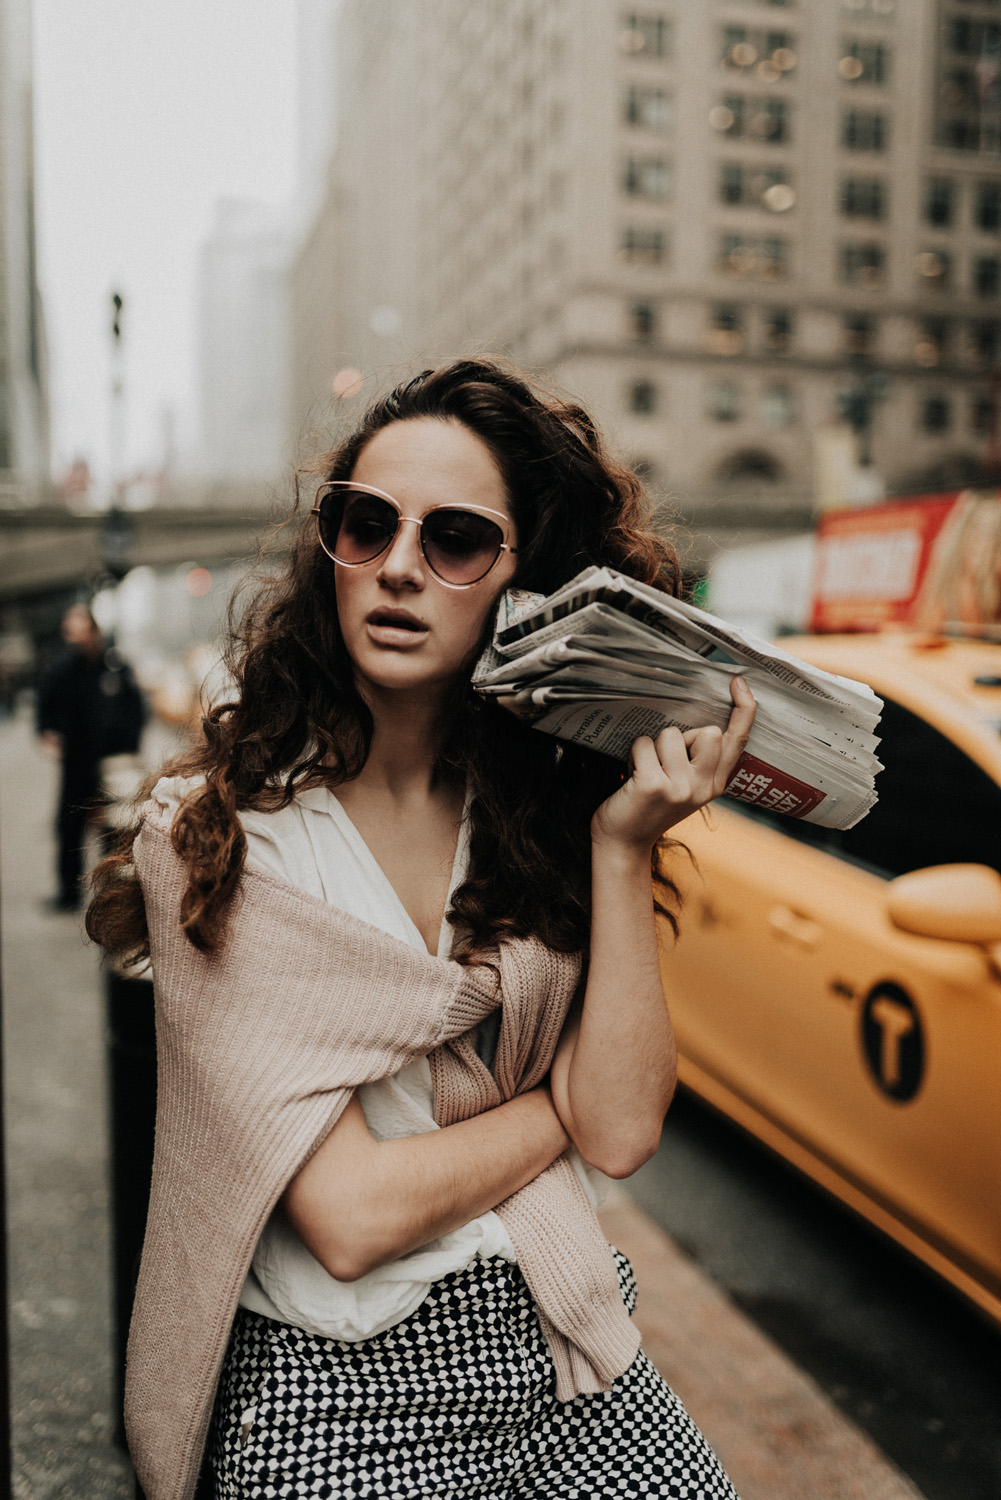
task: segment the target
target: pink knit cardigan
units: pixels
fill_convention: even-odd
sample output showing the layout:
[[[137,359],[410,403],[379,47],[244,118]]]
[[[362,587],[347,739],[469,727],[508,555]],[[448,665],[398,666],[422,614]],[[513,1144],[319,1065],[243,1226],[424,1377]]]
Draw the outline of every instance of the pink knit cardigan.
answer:
[[[217,955],[201,955],[184,937],[177,918],[187,877],[160,809],[149,803],[135,849],[135,864],[146,902],[155,986],[159,1078],[154,1169],[149,1215],[129,1341],[126,1383],[126,1422],[133,1459],[148,1500],[191,1500],[196,1485],[220,1369],[239,1294],[260,1232],[285,1187],[333,1126],[356,1086],[398,1072],[418,1056],[430,1054],[437,1121],[443,1125],[472,1116],[538,1083],[546,1073],[580,974],[580,960],[553,952],[536,940],[505,941],[489,964],[469,967],[433,958],[249,865],[245,868],[230,912],[226,943]],[[621,1302],[611,1255],[580,1182],[565,1157],[499,1206],[553,1355],[559,1399],[607,1388],[636,1356],[640,1339]],[[500,1005],[501,1023],[495,1063],[489,1071],[475,1051],[476,1025]]]

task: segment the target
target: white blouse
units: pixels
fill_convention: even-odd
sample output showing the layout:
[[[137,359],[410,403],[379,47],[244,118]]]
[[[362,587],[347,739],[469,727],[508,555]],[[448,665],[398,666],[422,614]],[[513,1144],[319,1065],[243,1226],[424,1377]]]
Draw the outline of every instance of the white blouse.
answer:
[[[250,1310],[326,1337],[352,1342],[376,1335],[410,1315],[423,1301],[434,1282],[469,1265],[476,1257],[517,1259],[507,1231],[495,1213],[489,1212],[349,1284],[332,1278],[296,1235],[278,1206],[262,1232],[239,1301]],[[296,887],[426,952],[425,942],[362,837],[332,792],[314,787],[299,794],[292,804],[274,813],[242,812],[249,858]],[[381,1140],[435,1131],[430,1064],[423,1057],[388,1079],[359,1087],[357,1093],[371,1134]],[[182,778],[162,778],[153,791],[154,800],[172,814],[196,783]],[[468,860],[468,834],[463,822],[451,876],[448,898],[462,881]],[[604,1180],[572,1152],[572,1158],[593,1202]],[[436,956],[449,956],[452,928],[443,919]]]

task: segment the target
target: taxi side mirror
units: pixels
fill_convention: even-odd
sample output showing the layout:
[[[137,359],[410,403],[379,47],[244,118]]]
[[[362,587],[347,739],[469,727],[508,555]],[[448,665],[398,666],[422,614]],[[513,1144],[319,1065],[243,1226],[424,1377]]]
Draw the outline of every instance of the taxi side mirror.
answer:
[[[921,869],[896,877],[887,886],[887,912],[892,922],[903,930],[921,936],[986,945],[1001,942],[1001,874],[987,866],[976,864],[948,864]]]

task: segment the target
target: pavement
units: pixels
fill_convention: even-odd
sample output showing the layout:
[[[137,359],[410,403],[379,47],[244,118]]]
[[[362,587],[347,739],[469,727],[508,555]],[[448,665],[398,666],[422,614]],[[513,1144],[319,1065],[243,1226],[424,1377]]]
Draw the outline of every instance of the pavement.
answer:
[[[11,1317],[14,1496],[22,1500],[133,1500],[129,1462],[115,1444],[112,1400],[110,1239],[108,1225],[108,1143],[104,997],[100,967],[75,915],[50,914],[43,906],[53,887],[52,823],[58,768],[37,749],[27,711],[0,724],[0,871]],[[658,1226],[617,1186],[602,1212],[607,1234],[633,1261],[641,1291],[638,1315],[646,1349],[713,1444],[744,1500],[920,1500],[919,1492],[781,1351],[722,1294]]]

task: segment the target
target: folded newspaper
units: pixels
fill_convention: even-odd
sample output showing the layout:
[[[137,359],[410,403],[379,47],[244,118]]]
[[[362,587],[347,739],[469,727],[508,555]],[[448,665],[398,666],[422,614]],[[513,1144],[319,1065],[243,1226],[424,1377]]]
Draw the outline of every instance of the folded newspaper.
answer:
[[[882,702],[866,684],[823,671],[704,611],[608,568],[592,567],[549,597],[511,589],[500,599],[494,637],[474,669],[473,686],[544,732],[625,760],[635,739],[673,725],[684,731],[714,724],[725,729],[732,705],[729,686],[732,675],[744,676],[759,705],[748,744],[725,791],[731,797],[830,828],[849,829],[875,805],[874,775],[882,768],[875,754]]]

